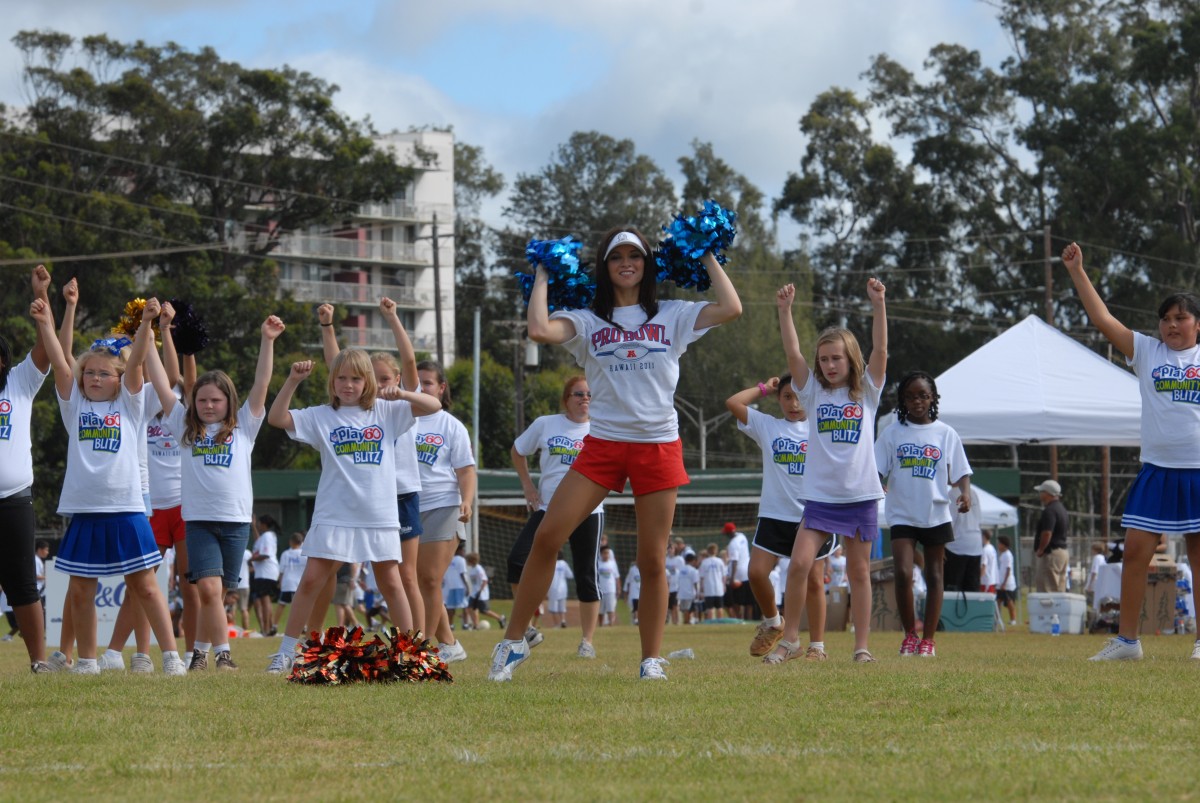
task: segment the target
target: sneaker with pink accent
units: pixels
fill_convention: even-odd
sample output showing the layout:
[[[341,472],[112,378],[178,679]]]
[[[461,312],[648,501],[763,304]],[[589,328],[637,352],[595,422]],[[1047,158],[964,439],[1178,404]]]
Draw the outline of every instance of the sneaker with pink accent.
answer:
[[[935,643],[933,639],[921,639],[917,648],[917,656],[922,657],[931,658],[936,656]]]
[[[910,631],[906,634],[899,651],[899,655],[904,656],[913,656],[917,654],[919,643],[921,641],[915,631]]]

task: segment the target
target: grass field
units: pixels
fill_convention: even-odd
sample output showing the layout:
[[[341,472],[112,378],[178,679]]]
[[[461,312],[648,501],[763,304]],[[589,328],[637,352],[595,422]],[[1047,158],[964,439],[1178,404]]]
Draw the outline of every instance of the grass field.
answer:
[[[415,686],[302,687],[262,673],[277,639],[244,639],[234,644],[240,672],[172,678],[111,674],[94,677],[30,674],[20,642],[0,645],[0,798],[7,800],[360,800],[364,799],[509,800],[947,799],[1191,799],[1197,796],[1194,737],[1199,662],[1189,662],[1190,637],[1148,637],[1142,663],[1087,663],[1103,642],[1099,636],[1046,637],[1015,628],[1004,634],[942,633],[937,659],[898,658],[899,633],[872,634],[876,665],[851,663],[851,633],[829,635],[830,661],[769,667],[747,655],[752,625],[668,627],[664,651],[692,647],[696,658],[671,662],[666,683],[638,682],[638,631],[629,625],[600,630],[594,662],[576,658],[577,630],[552,631],[507,685],[485,680],[496,630],[463,633],[470,660],[454,665],[456,683]]]

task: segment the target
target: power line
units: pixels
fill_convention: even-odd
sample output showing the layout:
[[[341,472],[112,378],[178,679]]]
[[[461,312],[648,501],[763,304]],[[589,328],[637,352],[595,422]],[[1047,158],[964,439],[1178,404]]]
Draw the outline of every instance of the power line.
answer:
[[[149,240],[155,239],[181,246],[190,246],[195,245],[160,236],[150,235],[145,233],[128,230],[82,220],[68,218],[46,212],[40,212],[2,202],[0,202],[0,208],[8,208],[20,213],[51,219],[75,225],[81,225]]]
[[[104,192],[103,194],[125,205],[143,209],[205,220],[223,224],[224,219],[202,214],[193,208],[189,211],[180,209],[143,204],[128,200],[126,196],[115,193]],[[87,192],[5,176],[0,176],[0,181],[24,185],[86,198],[95,198],[95,193],[100,191]]]
[[[56,256],[47,256],[35,258],[15,259],[6,259],[0,260],[0,266],[24,266],[41,264],[48,262],[55,264],[78,262],[101,261],[124,258],[139,257],[214,250],[220,250],[224,247],[215,243],[210,245],[197,245],[168,248],[126,251],[84,255]]]

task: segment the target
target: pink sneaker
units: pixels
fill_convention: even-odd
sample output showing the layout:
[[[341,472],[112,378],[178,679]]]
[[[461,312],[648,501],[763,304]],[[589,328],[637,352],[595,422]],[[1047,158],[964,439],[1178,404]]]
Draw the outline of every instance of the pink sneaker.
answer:
[[[920,640],[915,631],[909,631],[905,637],[900,648],[899,654],[902,656],[912,656],[917,654],[919,644]]]
[[[917,648],[917,655],[920,657],[926,657],[931,658],[936,656],[935,643],[933,639],[921,639]]]

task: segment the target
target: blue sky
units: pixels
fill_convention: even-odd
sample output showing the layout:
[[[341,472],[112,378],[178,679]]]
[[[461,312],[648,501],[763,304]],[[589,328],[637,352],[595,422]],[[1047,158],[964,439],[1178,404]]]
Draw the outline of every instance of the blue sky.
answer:
[[[452,125],[461,140],[483,147],[486,158],[511,181],[518,173],[537,171],[575,130],[595,130],[632,141],[677,181],[676,159],[689,152],[692,139],[711,142],[717,155],[750,178],[770,199],[779,193],[789,170],[797,170],[804,146],[797,123],[813,99],[830,86],[857,88],[873,54],[887,53],[916,71],[932,46],[946,41],[981,49],[988,63],[997,63],[1008,51],[991,7],[975,0],[849,0],[833,3],[792,0],[750,0],[737,4],[697,0],[595,0],[585,3],[538,0],[462,0],[441,4],[392,0],[339,4],[309,0],[287,3],[226,0],[41,0],[8,8],[0,30],[0,102],[21,105],[20,55],[9,41],[18,30],[50,28],[79,36],[103,32],[115,39],[214,47],[223,58],[262,68],[290,64],[341,86],[335,102],[354,118],[369,116],[381,131],[424,125]],[[502,200],[484,210],[497,223]]]

